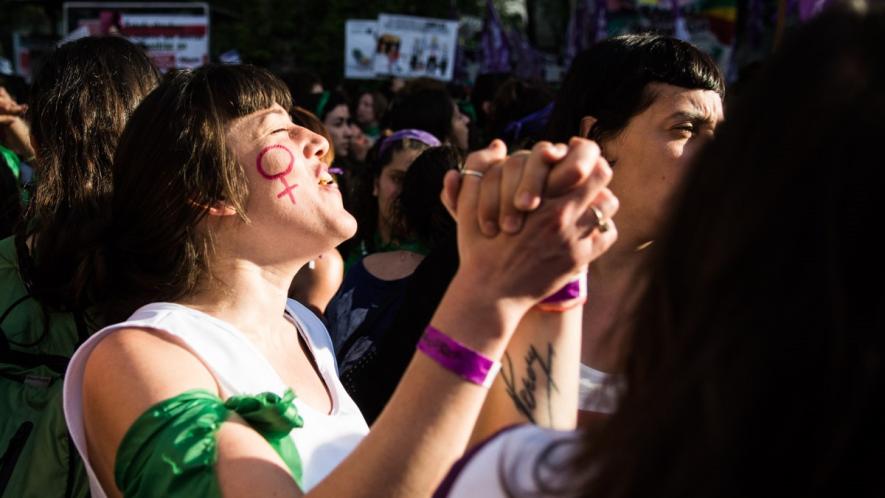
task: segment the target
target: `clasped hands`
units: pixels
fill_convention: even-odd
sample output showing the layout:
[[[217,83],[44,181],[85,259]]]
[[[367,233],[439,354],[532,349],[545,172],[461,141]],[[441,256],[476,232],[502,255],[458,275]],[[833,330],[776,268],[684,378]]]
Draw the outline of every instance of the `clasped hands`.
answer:
[[[441,196],[443,203],[458,223],[459,273],[469,275],[486,289],[527,309],[554,292],[587,268],[588,264],[607,250],[617,238],[617,230],[612,218],[618,208],[618,200],[607,187],[612,175],[611,169],[595,142],[574,137],[568,145],[540,142],[530,150],[509,155],[503,142],[495,140],[487,147],[469,155],[461,172],[451,171],[446,175]]]

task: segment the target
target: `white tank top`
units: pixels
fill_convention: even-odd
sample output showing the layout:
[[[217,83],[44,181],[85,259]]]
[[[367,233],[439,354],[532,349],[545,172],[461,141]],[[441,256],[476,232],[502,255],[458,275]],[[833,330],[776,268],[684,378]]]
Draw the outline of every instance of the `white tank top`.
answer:
[[[102,339],[120,328],[148,328],[163,331],[183,341],[205,364],[220,386],[224,397],[243,394],[252,395],[264,392],[272,392],[282,396],[288,387],[267,360],[245,335],[227,322],[187,307],[171,303],[153,303],[140,308],[125,322],[109,326],[96,333],[79,348],[71,359],[64,382],[64,412],[69,431],[86,467],[93,498],[107,498],[91,466],[87,452],[81,397],[85,364],[91,352]],[[304,422],[303,428],[293,430],[290,434],[302,459],[304,492],[308,491],[333,470],[355,447],[368,432],[368,427],[358,408],[340,383],[331,341],[323,324],[305,307],[293,300],[288,301],[287,316],[297,327],[310,350],[323,380],[331,394],[332,408],[330,415],[313,409],[296,398],[294,402]]]

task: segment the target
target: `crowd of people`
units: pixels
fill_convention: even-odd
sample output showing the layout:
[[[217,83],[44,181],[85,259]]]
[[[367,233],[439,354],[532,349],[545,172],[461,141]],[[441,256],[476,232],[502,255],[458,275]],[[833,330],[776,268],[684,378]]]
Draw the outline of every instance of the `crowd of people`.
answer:
[[[882,494],[873,455],[883,442],[878,401],[885,385],[885,293],[879,290],[885,268],[874,241],[883,171],[876,146],[885,126],[885,9],[856,1],[832,6],[790,34],[760,70],[733,93],[713,60],[688,42],[654,33],[604,39],[577,56],[558,88],[501,74],[483,75],[468,100],[435,80],[414,80],[394,92],[370,88],[355,95],[328,88],[308,70],[278,74],[256,66],[215,64],[161,75],[141,48],[120,37],[85,38],[61,45],[43,59],[26,94],[0,85],[0,331],[0,496],[193,496],[592,497]]]

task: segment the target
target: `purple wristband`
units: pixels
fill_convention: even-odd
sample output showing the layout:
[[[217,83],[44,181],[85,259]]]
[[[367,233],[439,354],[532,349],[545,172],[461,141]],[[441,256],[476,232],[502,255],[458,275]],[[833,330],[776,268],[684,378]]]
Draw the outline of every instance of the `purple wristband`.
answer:
[[[545,304],[554,303],[561,303],[573,300],[573,299],[584,298],[587,296],[587,282],[586,273],[582,273],[576,278],[568,283],[556,292],[543,300],[539,303]]]
[[[433,326],[428,325],[416,348],[424,353],[444,368],[454,373],[465,380],[484,387],[490,387],[500,367],[500,363],[492,360],[454,340]]]

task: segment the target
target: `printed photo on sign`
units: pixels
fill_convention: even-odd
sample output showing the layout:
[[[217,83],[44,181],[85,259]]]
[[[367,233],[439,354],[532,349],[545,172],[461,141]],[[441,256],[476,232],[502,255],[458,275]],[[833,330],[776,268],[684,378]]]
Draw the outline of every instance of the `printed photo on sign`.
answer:
[[[378,33],[374,61],[375,74],[403,77],[427,77],[445,80],[452,79],[458,32],[458,22],[449,20],[396,15],[380,14],[378,20]]]
[[[209,62],[209,9],[206,3],[143,2],[136,3],[66,2],[63,6],[65,34],[62,43],[86,36],[103,36],[107,35],[122,36],[132,42],[145,48],[149,56],[160,70],[196,68]]]

